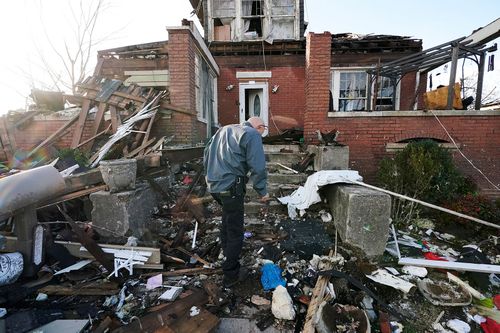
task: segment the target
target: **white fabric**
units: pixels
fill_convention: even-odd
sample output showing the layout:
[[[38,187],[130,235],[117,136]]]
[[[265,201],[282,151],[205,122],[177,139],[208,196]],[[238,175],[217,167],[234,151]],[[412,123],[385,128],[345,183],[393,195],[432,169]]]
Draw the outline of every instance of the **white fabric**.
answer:
[[[318,191],[321,186],[338,183],[351,183],[351,181],[362,181],[362,178],[357,171],[351,170],[323,170],[315,173],[308,177],[304,186],[301,186],[290,195],[277,199],[283,204],[288,205],[288,213],[291,218],[295,218],[297,214],[296,210],[302,211],[306,209],[310,206],[321,201]]]

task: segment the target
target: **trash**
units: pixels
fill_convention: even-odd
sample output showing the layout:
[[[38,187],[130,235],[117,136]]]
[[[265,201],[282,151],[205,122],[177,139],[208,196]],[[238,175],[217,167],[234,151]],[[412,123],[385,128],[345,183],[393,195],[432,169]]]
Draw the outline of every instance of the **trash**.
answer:
[[[138,238],[133,236],[129,236],[127,239],[127,241],[125,245],[123,246],[133,247],[137,247],[138,245]]]
[[[295,311],[293,307],[293,303],[291,298],[286,288],[281,285],[277,285],[276,289],[273,292],[271,309],[274,316],[278,319],[291,320],[295,320]]]
[[[182,287],[170,286],[164,286],[168,288],[170,288],[166,291],[161,295],[160,295],[159,299],[169,301],[173,301],[182,293],[183,289]]]
[[[409,266],[403,266],[402,271],[406,274],[423,278],[423,277],[427,276],[427,269],[423,267]]]
[[[408,293],[415,285],[400,278],[396,277],[384,270],[380,269],[375,271],[370,275],[365,275],[370,279],[378,283],[386,285],[402,291]]]
[[[23,271],[23,258],[22,254],[18,252],[2,254],[0,256],[0,286],[7,285],[15,282],[19,277]]]
[[[251,300],[251,301],[254,305],[261,306],[267,306],[271,304],[271,303],[269,300],[258,295],[252,295]]]
[[[191,318],[192,317],[196,316],[200,314],[200,309],[195,306],[191,306],[189,314]]]
[[[154,276],[147,279],[146,289],[149,290],[151,290],[162,286],[163,281],[163,277],[161,273],[159,274]]]
[[[83,260],[76,263],[70,266],[56,272],[54,275],[57,275],[70,272],[71,271],[78,270],[89,264],[94,260],[90,259],[87,259],[89,260]]]
[[[471,327],[465,322],[461,320],[457,319],[451,319],[453,320],[448,320],[446,324],[448,328],[452,329],[454,332],[459,333],[468,333],[471,331]]]
[[[470,304],[472,300],[470,292],[460,285],[452,284],[446,281],[441,281],[435,282],[429,279],[417,280],[418,288],[425,298],[434,305],[449,306],[465,306]]]
[[[48,299],[48,295],[43,293],[39,293],[36,298],[35,300],[38,301],[46,301]]]
[[[58,319],[60,320],[55,320],[34,330],[30,331],[33,333],[54,333],[58,332],[73,333],[79,333],[83,331],[87,327],[89,323],[88,319],[83,320],[67,319]]]
[[[7,309],[5,308],[0,308],[0,318],[3,318],[7,313]]]
[[[342,332],[352,332],[371,333],[371,327],[366,313],[362,310],[354,306],[348,305],[335,304],[331,305],[326,302],[322,302],[316,314],[316,331],[319,333]]]
[[[324,210],[323,210],[319,212],[321,219],[324,223],[328,223],[332,221],[332,215],[328,212]]]
[[[263,265],[261,271],[262,273],[261,280],[264,290],[271,290],[275,288],[280,285],[284,287],[286,286],[286,280],[281,276],[282,272],[280,268],[276,265],[272,263],[267,263]]]
[[[447,275],[448,279],[453,282],[461,286],[469,292],[472,296],[473,297],[480,300],[485,299],[486,297],[480,293],[480,292],[473,288],[467,283],[461,280],[461,279],[454,275],[448,272]]]

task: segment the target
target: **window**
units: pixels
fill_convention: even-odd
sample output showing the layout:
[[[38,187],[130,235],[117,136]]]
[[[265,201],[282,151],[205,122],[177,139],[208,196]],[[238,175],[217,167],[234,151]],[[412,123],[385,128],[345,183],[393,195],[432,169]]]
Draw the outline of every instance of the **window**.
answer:
[[[217,114],[217,106],[216,93],[217,79],[216,74],[211,71],[208,65],[197,52],[195,58],[195,93],[197,117],[199,121],[206,122],[210,121],[212,125],[218,123]]]
[[[275,39],[299,39],[299,24],[300,16],[298,10],[300,0],[212,0],[208,2],[208,8],[211,15],[211,19],[209,29],[209,41],[224,41],[261,40],[263,39],[271,43]]]
[[[332,70],[330,89],[330,111],[348,112],[353,111],[365,111],[369,109],[380,110],[394,110],[394,87],[392,82],[389,78],[383,77],[379,77],[377,84],[378,89],[376,95],[374,94],[375,90],[375,82],[369,83],[370,78],[365,69],[347,69]],[[368,98],[372,100],[376,97],[375,107],[369,107]]]

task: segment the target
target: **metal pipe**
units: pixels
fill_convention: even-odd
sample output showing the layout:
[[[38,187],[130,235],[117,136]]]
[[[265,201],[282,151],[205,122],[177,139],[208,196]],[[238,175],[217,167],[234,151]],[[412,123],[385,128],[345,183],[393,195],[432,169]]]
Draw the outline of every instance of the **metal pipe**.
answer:
[[[0,219],[6,218],[14,214],[18,211],[28,206],[35,205],[39,202],[62,193],[66,188],[65,182],[59,171],[52,166],[48,165],[20,172],[16,174],[0,179]]]

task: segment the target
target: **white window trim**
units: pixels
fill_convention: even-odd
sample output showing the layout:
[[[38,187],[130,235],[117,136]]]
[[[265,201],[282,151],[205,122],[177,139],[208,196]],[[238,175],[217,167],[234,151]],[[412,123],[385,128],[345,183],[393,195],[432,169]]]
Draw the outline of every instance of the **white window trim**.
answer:
[[[367,85],[369,81],[369,76],[366,72],[369,69],[375,68],[370,66],[365,67],[363,66],[356,66],[354,67],[330,67],[330,90],[332,94],[333,102],[333,112],[364,112],[362,111],[338,111],[339,107],[339,95],[340,89],[336,88],[340,86],[340,72],[365,72],[367,76]],[[401,89],[400,82],[399,80],[396,86],[395,107],[394,111],[398,111],[400,108],[400,91]],[[370,88],[371,90],[371,96],[374,96],[374,84],[372,84]],[[367,107],[367,100],[365,96],[365,112]]]

